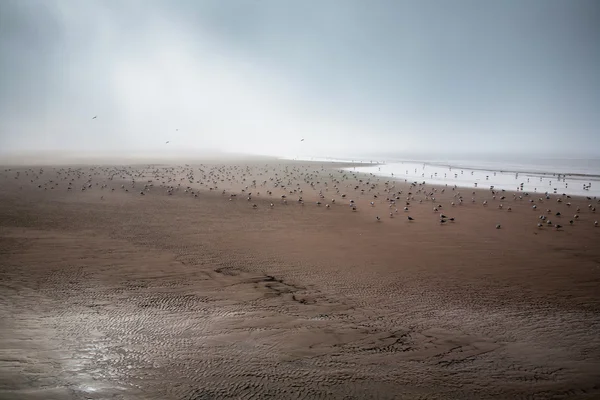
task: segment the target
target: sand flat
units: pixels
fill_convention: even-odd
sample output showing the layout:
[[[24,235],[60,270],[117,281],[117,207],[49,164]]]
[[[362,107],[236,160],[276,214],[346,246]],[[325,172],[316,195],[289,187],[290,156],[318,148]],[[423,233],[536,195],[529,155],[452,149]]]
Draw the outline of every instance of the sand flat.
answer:
[[[0,398],[121,398],[126,399],[293,398],[597,398],[600,394],[600,228],[595,227],[597,199],[504,193],[493,195],[490,191],[421,186],[341,170],[339,164],[254,160],[182,165],[3,167],[0,171],[0,375]],[[540,214],[564,228],[537,227]],[[456,219],[440,225],[439,213]],[[394,206],[386,200],[402,191]],[[349,200],[354,199],[358,211],[351,211]]]

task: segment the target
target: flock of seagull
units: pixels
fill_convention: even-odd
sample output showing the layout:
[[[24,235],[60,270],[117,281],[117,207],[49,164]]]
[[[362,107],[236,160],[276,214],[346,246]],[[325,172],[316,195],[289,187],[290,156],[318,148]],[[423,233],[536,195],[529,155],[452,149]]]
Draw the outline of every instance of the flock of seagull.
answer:
[[[273,190],[280,192],[280,204],[288,204],[288,196],[296,196],[295,202],[302,206],[306,204],[304,198],[306,189],[316,198],[313,204],[328,209],[335,205],[343,204],[355,213],[358,209],[357,202],[349,197],[350,193],[361,197],[370,196],[369,205],[374,208],[383,203],[387,205],[390,218],[396,218],[401,207],[408,221],[413,223],[416,219],[408,213],[415,204],[433,204],[432,210],[439,218],[439,224],[455,223],[455,217],[450,217],[443,212],[443,201],[436,197],[453,194],[448,208],[464,206],[465,198],[456,186],[432,187],[423,182],[410,182],[381,178],[371,174],[360,174],[344,170],[328,169],[323,166],[315,169],[315,165],[303,165],[287,164],[279,165],[267,164],[251,166],[227,165],[206,165],[186,166],[109,167],[69,168],[53,168],[54,175],[43,168],[20,170],[5,169],[4,173],[14,173],[14,179],[27,178],[32,183],[39,180],[38,189],[53,190],[59,188],[59,182],[65,182],[66,190],[88,191],[95,187],[115,191],[114,181],[120,181],[120,189],[129,193],[129,188],[138,189],[141,196],[156,190],[155,181],[169,197],[180,190],[197,198],[200,190],[219,191],[231,201],[237,199],[239,195],[245,197],[254,210],[260,207],[251,201],[262,196],[273,197]],[[561,207],[571,208],[571,195],[531,194],[524,192],[508,194],[503,190],[490,189],[491,201],[496,201],[498,209],[511,212],[513,207],[505,206],[511,196],[513,201],[527,201],[532,203],[532,209],[537,211],[538,205],[553,200]],[[552,212],[548,207],[545,214],[539,215],[538,229],[549,226],[559,230],[564,227],[560,223],[551,221],[550,217],[560,222],[566,210]],[[596,208],[592,202],[600,203],[600,199],[586,197],[589,202],[586,212],[595,213]],[[574,225],[582,212],[581,207],[573,207],[574,213],[568,224]],[[477,203],[477,192],[472,190],[470,202]],[[484,208],[490,205],[487,199],[480,202]],[[268,208],[274,208],[276,204],[271,201]],[[378,214],[375,221],[383,222]],[[496,223],[496,230],[502,226]],[[600,224],[595,220],[594,225]]]

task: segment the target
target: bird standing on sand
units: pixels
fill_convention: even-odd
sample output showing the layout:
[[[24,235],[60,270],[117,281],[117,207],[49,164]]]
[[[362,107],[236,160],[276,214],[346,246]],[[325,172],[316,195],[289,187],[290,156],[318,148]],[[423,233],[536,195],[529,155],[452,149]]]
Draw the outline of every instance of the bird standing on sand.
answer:
[[[499,225],[498,223],[496,226],[496,229],[500,229],[501,227],[500,223]]]
[[[407,217],[409,221],[414,221],[414,218],[410,216]]]
[[[381,220],[382,219],[378,216],[376,216],[376,219],[379,223]]]

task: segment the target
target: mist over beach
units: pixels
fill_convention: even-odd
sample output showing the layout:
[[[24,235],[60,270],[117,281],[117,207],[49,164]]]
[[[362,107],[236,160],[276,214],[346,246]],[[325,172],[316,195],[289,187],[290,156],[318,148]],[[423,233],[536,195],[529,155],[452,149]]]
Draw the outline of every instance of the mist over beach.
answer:
[[[398,0],[308,2],[269,0],[122,0],[0,0],[0,400],[153,399],[596,399],[600,397],[600,48],[600,3],[593,0],[474,1]]]

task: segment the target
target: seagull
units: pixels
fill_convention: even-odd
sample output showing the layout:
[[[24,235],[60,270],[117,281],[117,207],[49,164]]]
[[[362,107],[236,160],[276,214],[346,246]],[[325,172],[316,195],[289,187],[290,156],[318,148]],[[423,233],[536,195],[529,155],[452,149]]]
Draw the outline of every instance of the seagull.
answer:
[[[302,143],[304,140],[304,138],[302,138],[301,141]]]
[[[500,223],[499,225],[498,223],[496,226],[496,229],[500,229],[501,227]]]
[[[408,220],[411,221],[415,220],[414,219],[413,217],[409,216],[408,215]]]
[[[379,223],[381,220],[382,219],[378,216],[376,216],[376,219]]]
[[[91,119],[97,119],[97,116],[95,116]]]
[[[165,144],[171,143],[170,142],[170,141],[166,141]]]

